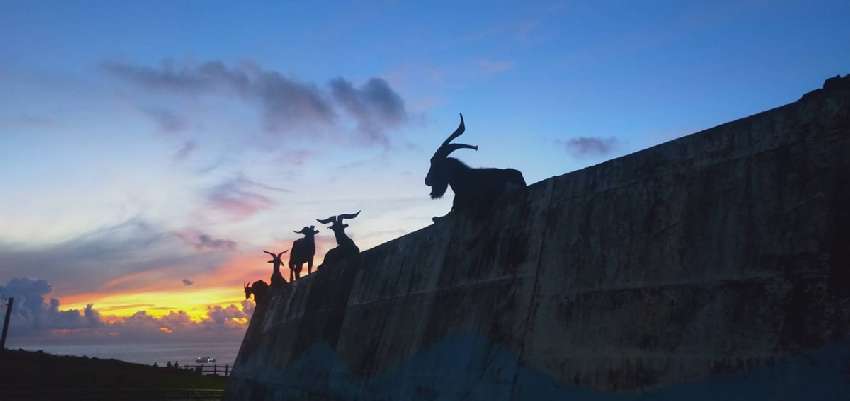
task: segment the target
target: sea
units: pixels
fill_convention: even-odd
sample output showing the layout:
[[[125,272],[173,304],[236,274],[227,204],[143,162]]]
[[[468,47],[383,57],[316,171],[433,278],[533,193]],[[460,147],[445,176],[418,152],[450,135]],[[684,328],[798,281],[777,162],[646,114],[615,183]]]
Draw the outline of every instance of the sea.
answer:
[[[228,342],[215,342],[160,344],[113,344],[91,345],[20,344],[7,344],[7,348],[34,351],[41,350],[49,354],[95,357],[103,359],[115,359],[124,361],[150,365],[156,363],[160,366],[164,366],[169,362],[176,362],[182,365],[197,365],[195,358],[209,356],[216,359],[216,364],[222,365],[227,364],[232,366],[236,358],[240,344],[237,340]]]

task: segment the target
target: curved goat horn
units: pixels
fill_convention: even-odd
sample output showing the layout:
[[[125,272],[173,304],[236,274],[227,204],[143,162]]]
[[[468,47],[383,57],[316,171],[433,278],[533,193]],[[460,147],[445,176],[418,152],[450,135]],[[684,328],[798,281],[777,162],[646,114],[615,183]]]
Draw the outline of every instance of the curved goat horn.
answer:
[[[443,142],[441,146],[443,146],[447,145],[453,140],[458,137],[465,132],[465,126],[462,113],[459,113],[460,117],[460,122],[458,128]]]
[[[465,148],[473,149],[477,150],[477,146],[462,144],[452,144],[450,142],[465,132],[465,126],[462,114],[460,114],[461,121],[458,127],[437,149],[432,159],[439,159],[448,157],[449,154],[458,149]]]
[[[317,219],[317,221],[323,224],[326,224],[335,222],[336,218],[336,216],[331,216],[331,217],[324,219]]]
[[[338,221],[340,221],[340,222],[344,219],[352,219],[357,217],[361,211],[358,211],[358,212],[351,214],[341,214],[337,216]]]
[[[444,147],[440,150],[444,150],[444,153],[440,154],[444,157],[446,157],[454,151],[456,150],[465,148],[466,149],[473,149],[477,151],[478,150],[478,146],[474,145],[462,144],[449,144]]]

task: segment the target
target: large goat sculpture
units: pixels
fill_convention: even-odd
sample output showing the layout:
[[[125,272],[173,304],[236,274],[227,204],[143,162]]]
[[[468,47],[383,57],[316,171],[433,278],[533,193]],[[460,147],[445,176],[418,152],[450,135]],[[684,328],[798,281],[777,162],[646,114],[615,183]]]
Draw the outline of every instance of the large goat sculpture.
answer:
[[[458,127],[438,148],[430,160],[430,168],[425,179],[425,184],[433,189],[429,195],[434,199],[442,197],[450,185],[455,195],[451,212],[463,213],[486,210],[502,193],[515,189],[526,187],[526,183],[520,171],[513,169],[505,169],[485,168],[473,169],[456,158],[448,157],[453,151],[460,149],[471,149],[478,150],[478,146],[450,142],[465,132],[464,116],[460,113],[460,122]],[[439,218],[435,217],[433,221],[437,222]]]
[[[299,231],[294,232],[305,236],[294,241],[292,245],[289,262],[290,274],[290,283],[300,277],[303,263],[307,263],[308,269],[308,274],[312,272],[313,260],[315,253],[315,235],[320,231],[316,230],[314,226],[304,227]]]
[[[317,219],[317,221],[323,224],[331,224],[329,227],[334,233],[337,244],[337,247],[330,250],[326,253],[323,264],[332,264],[339,260],[359,253],[359,249],[348,235],[343,231],[348,225],[343,223],[343,220],[356,218],[360,214],[360,210],[356,213],[350,214],[342,214],[324,219]]]
[[[280,271],[280,267],[282,263],[281,260],[282,255],[288,251],[288,250],[276,254],[265,250],[263,252],[271,255],[272,259],[266,263],[273,263],[273,272],[271,278],[271,288],[278,288],[284,285],[285,281]]]

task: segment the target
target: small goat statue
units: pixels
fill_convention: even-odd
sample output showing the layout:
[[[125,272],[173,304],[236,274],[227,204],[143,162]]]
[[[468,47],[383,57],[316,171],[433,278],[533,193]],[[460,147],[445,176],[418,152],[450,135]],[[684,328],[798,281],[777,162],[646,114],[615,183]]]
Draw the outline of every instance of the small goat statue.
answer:
[[[245,283],[245,298],[249,299],[252,294],[254,295],[256,305],[262,305],[266,303],[267,299],[269,286],[262,280],[258,280],[249,286],[249,283]]]
[[[273,259],[268,261],[267,263],[273,263],[273,272],[271,278],[271,288],[277,288],[282,287],[285,281],[280,271],[281,261],[281,256],[289,250],[287,250],[276,254],[265,250],[262,252],[269,254]]]
[[[430,168],[425,179],[425,184],[432,188],[430,195],[433,200],[443,196],[448,186],[454,191],[455,195],[451,212],[473,212],[485,210],[503,193],[516,188],[526,188],[526,183],[520,171],[513,169],[505,169],[485,168],[475,169],[471,168],[459,160],[448,156],[457,149],[473,149],[478,150],[478,146],[450,142],[465,132],[465,126],[462,113],[460,115],[460,122],[458,127],[438,148],[430,160]],[[440,219],[436,217],[432,219],[436,222]]]
[[[315,252],[315,235],[320,231],[316,230],[314,226],[304,227],[299,231],[294,232],[305,236],[296,240],[292,244],[289,262],[290,276],[290,282],[300,277],[300,273],[302,269],[302,264],[307,263],[309,275],[312,269]]]
[[[348,235],[343,231],[348,225],[343,223],[343,219],[351,219],[355,218],[359,215],[360,211],[353,214],[342,214],[324,219],[317,219],[317,221],[323,224],[332,224],[329,227],[334,233],[337,244],[337,247],[330,250],[326,253],[323,264],[332,264],[351,255],[355,255],[359,253],[359,249]]]

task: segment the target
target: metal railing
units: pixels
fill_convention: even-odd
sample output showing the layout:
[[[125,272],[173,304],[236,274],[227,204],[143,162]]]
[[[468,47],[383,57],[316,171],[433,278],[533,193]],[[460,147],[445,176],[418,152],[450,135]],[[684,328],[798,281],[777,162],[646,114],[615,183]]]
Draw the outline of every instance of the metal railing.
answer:
[[[204,375],[218,375],[226,377],[230,375],[232,368],[227,364],[222,365],[216,364],[199,364],[195,365],[181,365],[176,369],[182,370],[186,370],[195,372]]]

